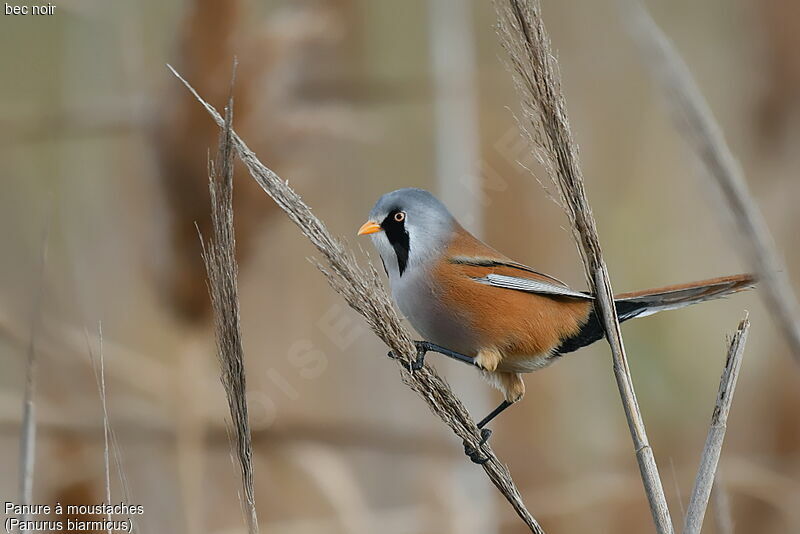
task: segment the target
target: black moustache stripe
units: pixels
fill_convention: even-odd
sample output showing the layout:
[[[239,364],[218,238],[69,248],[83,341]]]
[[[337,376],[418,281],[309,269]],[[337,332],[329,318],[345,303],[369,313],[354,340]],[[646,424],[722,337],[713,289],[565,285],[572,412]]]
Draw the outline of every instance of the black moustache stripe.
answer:
[[[381,225],[387,237],[394,250],[397,260],[400,275],[402,276],[406,268],[410,250],[410,245],[409,234],[405,227],[404,221],[399,222],[394,219],[395,211],[392,211],[385,219]]]

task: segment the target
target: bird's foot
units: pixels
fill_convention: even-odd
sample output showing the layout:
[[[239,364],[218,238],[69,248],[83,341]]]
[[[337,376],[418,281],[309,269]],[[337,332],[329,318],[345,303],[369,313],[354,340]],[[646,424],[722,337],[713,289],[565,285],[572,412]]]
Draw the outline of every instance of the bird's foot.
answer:
[[[474,464],[482,465],[489,461],[489,457],[481,453],[480,448],[482,445],[486,444],[493,432],[489,429],[483,428],[481,431],[481,439],[479,442],[477,447],[474,447],[465,440],[464,443],[464,452]]]
[[[424,341],[414,341],[416,349],[416,356],[415,360],[409,362],[409,371],[413,372],[421,369],[424,365],[425,356],[429,349],[429,344]],[[389,351],[387,355],[392,359],[397,359],[399,358],[393,351]]]
[[[417,351],[416,355],[416,359],[410,364],[410,371],[416,371],[420,369],[424,366],[425,355],[426,355],[429,349],[429,344],[424,341],[414,341],[415,346]]]

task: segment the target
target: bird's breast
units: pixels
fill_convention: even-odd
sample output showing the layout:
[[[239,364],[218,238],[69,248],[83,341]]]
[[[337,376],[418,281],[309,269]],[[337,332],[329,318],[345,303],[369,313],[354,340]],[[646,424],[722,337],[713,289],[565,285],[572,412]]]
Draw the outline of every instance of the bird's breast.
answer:
[[[392,291],[394,299],[402,313],[422,337],[426,340],[469,356],[475,356],[480,347],[476,343],[475,332],[471,331],[469,322],[454,309],[448,306],[443,297],[443,292],[431,276],[420,268],[413,274],[408,271],[397,279],[392,281]]]

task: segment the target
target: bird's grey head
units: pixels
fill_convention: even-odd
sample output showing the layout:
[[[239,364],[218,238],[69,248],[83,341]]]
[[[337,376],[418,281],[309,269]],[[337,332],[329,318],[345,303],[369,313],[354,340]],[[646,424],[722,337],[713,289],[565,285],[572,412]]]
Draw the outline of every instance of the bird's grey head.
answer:
[[[455,223],[454,219],[445,206],[430,193],[422,189],[404,188],[385,194],[377,202],[369,214],[369,220],[359,229],[359,235],[370,234],[391,279],[399,279],[409,269],[424,264],[447,245],[452,236]]]

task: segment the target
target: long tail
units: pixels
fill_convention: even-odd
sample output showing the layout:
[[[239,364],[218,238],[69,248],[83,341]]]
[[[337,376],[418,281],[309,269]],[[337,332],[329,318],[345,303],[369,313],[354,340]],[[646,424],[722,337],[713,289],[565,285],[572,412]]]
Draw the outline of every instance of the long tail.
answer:
[[[756,279],[751,273],[716,278],[689,283],[617,295],[614,299],[620,322],[637,317],[642,317],[662,311],[677,309],[697,303],[721,298],[754,287]],[[562,342],[553,352],[560,354],[571,352],[601,339],[604,335],[604,330],[597,318],[593,308],[586,322],[578,333]]]

